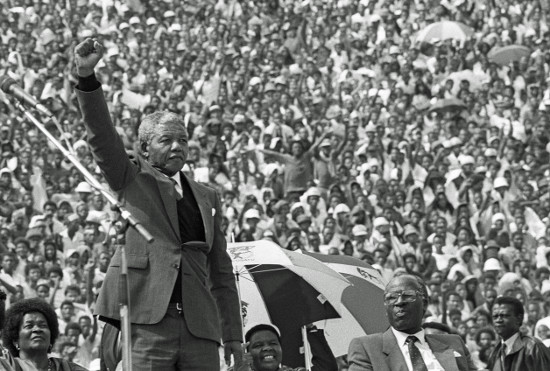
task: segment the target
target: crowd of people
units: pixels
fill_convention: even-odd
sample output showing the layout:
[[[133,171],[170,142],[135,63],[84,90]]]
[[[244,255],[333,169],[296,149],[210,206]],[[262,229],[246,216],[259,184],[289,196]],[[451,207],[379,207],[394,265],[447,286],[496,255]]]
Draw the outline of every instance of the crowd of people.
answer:
[[[523,330],[550,345],[550,119],[548,3],[536,0],[448,1],[416,0],[195,1],[83,0],[8,0],[0,2],[0,75],[10,77],[54,113],[55,119],[44,123],[101,182],[102,177],[91,154],[75,95],[74,47],[85,38],[94,37],[108,49],[95,74],[102,85],[115,126],[127,150],[136,152],[138,129],[142,115],[163,109],[181,115],[187,125],[189,154],[184,171],[195,180],[217,189],[223,204],[223,231],[228,241],[272,240],[287,249],[354,256],[375,266],[388,282],[398,270],[418,275],[426,281],[430,294],[426,324],[441,324],[462,336],[481,368],[498,339],[492,326],[491,305],[498,295],[517,297],[525,306]],[[116,223],[118,215],[71,164],[0,91],[0,245],[1,259],[0,284],[7,295],[7,308],[24,298],[38,297],[50,303],[57,312],[60,336],[54,351],[88,368],[98,356],[98,325],[92,314],[96,297],[117,245],[124,243],[124,229]],[[422,40],[418,32],[437,21],[459,21],[472,31],[446,38]],[[513,45],[528,53],[506,63],[493,57],[495,49]]]

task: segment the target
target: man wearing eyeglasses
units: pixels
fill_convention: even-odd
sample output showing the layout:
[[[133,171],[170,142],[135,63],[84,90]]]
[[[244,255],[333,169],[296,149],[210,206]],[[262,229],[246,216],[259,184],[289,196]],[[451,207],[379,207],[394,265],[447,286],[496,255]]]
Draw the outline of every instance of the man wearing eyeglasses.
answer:
[[[350,345],[348,355],[349,371],[375,370],[380,371],[464,371],[477,370],[462,339],[458,335],[436,334],[426,334],[421,326],[428,303],[428,295],[426,285],[422,279],[413,275],[404,274],[393,278],[386,287],[384,298],[387,316],[391,326],[386,332],[353,339]]]

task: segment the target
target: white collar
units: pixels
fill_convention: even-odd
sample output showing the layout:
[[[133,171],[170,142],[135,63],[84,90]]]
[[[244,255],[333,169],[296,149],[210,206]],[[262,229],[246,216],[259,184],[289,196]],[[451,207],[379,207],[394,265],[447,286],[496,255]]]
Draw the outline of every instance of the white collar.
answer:
[[[391,327],[391,329],[397,340],[398,345],[401,347],[406,346],[405,342],[406,342],[407,337],[411,336],[415,336],[418,340],[421,345],[422,345],[426,343],[425,337],[425,333],[424,329],[422,329],[416,333],[412,334],[410,334],[400,331],[396,330],[395,328]]]
[[[520,333],[518,332],[517,332],[505,341],[502,343],[506,345],[506,354],[509,355],[515,342],[517,338],[519,338]]]

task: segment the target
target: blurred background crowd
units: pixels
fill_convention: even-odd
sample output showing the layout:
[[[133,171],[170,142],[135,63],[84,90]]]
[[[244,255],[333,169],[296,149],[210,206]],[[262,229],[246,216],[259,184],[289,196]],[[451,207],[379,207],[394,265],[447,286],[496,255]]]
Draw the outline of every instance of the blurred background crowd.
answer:
[[[97,74],[105,92],[114,124],[129,152],[134,150],[141,116],[157,110],[168,110],[183,115],[189,135],[189,156],[184,170],[194,179],[218,189],[223,205],[223,227],[228,241],[272,240],[287,249],[355,256],[375,266],[387,281],[398,269],[423,276],[430,290],[429,323],[442,323],[463,336],[481,367],[497,338],[491,326],[491,305],[497,295],[517,296],[525,305],[524,331],[550,344],[550,176],[549,135],[550,3],[545,0],[436,1],[428,0],[183,1],[95,0],[5,0],[0,3],[0,75],[8,75],[53,112],[60,126],[45,122],[50,131],[72,147],[76,157],[101,180],[89,148],[73,90],[77,81],[72,56],[75,44],[87,37],[95,37],[108,49]],[[94,301],[116,245],[125,242],[117,221],[117,214],[50,142],[0,92],[0,243],[1,261],[0,284],[8,295],[7,306],[23,298],[40,297],[53,305],[59,317],[61,337],[56,352],[88,368],[97,355],[97,326],[92,316]]]

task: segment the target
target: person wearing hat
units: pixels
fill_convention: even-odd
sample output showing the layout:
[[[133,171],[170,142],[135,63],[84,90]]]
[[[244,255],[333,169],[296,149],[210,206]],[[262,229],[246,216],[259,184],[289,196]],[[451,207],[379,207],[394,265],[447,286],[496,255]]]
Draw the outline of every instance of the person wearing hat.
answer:
[[[321,201],[321,191],[316,187],[310,187],[304,194],[305,199],[308,206],[308,212],[312,219],[312,223],[315,227],[320,229],[328,215],[325,208],[323,206],[325,200]]]
[[[187,132],[182,117],[169,111],[154,112],[141,120],[138,136],[140,155],[129,159],[120,139],[112,124],[101,85],[93,72],[102,57],[104,48],[97,40],[86,39],[75,48],[75,58],[78,81],[76,92],[88,133],[87,139],[97,163],[110,187],[120,196],[128,209],[153,235],[155,241],[147,242],[135,229],[128,229],[125,242],[132,247],[132,259],[128,260],[128,277],[132,311],[130,315],[133,331],[132,352],[133,370],[212,370],[220,368],[218,347],[223,340],[225,361],[229,362],[232,354],[239,367],[242,359],[242,331],[239,301],[231,262],[221,228],[222,215],[220,201],[215,191],[197,183],[180,172],[187,158]],[[119,324],[119,292],[113,289],[120,275],[120,251],[116,250],[112,259],[96,304],[96,314],[115,325]]]
[[[255,208],[251,208],[244,212],[243,219],[244,223],[243,224],[243,228],[247,230],[253,237],[254,235],[254,240],[258,240],[262,236],[263,230],[258,228],[258,224],[261,219],[260,212]]]

